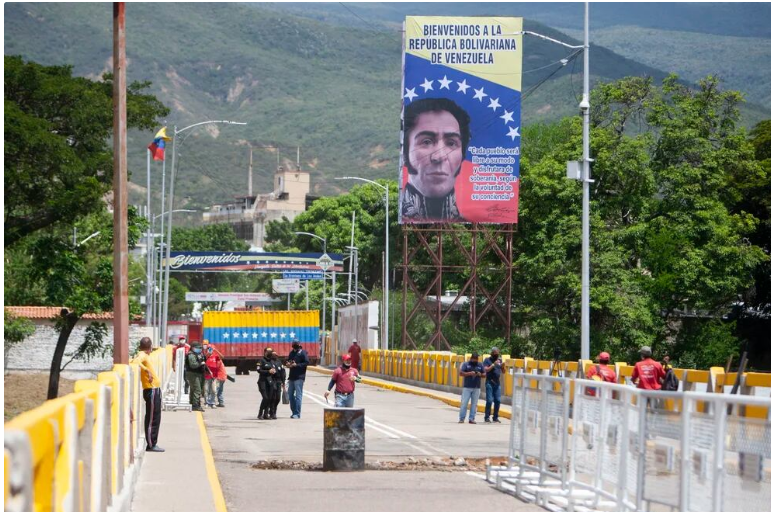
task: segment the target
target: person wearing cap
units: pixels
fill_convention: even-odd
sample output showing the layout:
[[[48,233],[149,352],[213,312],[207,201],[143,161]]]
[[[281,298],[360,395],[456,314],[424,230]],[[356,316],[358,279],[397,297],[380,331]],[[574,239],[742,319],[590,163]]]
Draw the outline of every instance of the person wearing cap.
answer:
[[[484,420],[486,424],[491,422],[490,414],[492,409],[492,423],[501,423],[499,419],[499,413],[501,402],[501,376],[505,371],[505,366],[501,357],[500,351],[497,347],[493,347],[490,352],[490,356],[483,361],[483,366],[486,377],[486,396],[485,415]]]
[[[291,418],[296,419],[301,418],[302,396],[303,390],[309,359],[306,352],[302,349],[301,344],[297,341],[292,342],[292,350],[287,357],[284,365],[289,368],[288,383],[288,391],[290,408],[292,413]]]
[[[352,367],[352,359],[350,354],[342,354],[342,364],[334,370],[326,392],[323,397],[327,398],[334,387],[335,389],[335,407],[347,407],[352,408],[354,405],[354,399],[355,383],[361,381],[358,370]]]
[[[206,368],[205,364],[206,360],[200,343],[194,342],[191,347],[191,350],[185,358],[185,371],[186,379],[188,383],[190,391],[190,401],[193,411],[204,411],[200,404],[204,380],[204,373]]]
[[[617,377],[615,372],[611,366],[609,366],[610,358],[610,354],[607,352],[601,352],[598,356],[598,365],[593,365],[587,370],[585,375],[587,379],[591,380],[614,383],[617,383]],[[587,388],[586,394],[590,396],[596,396],[596,388]]]
[[[157,443],[161,418],[162,401],[161,382],[157,376],[149,358],[152,351],[152,343],[150,337],[143,337],[139,343],[139,352],[132,362],[139,365],[141,372],[140,376],[142,387],[142,392],[146,407],[144,423],[144,428],[146,443],[146,450],[150,452],[164,452],[165,450],[159,447]]]
[[[361,363],[360,353],[361,355],[361,349],[359,345],[358,340],[354,338],[352,341],[352,345],[349,347],[348,352],[351,357],[351,366],[359,371],[361,370],[360,361]]]
[[[257,369],[259,374],[258,387],[262,398],[259,409],[258,419],[263,420],[271,419],[270,415],[272,400],[273,375],[277,372],[273,364],[272,357],[273,350],[269,347],[265,347],[263,357],[258,364]]]
[[[641,361],[637,362],[634,367],[632,374],[632,381],[639,389],[650,390],[660,390],[665,374],[664,370],[660,363],[652,359],[652,353],[651,348],[647,346],[643,346],[640,350]]]

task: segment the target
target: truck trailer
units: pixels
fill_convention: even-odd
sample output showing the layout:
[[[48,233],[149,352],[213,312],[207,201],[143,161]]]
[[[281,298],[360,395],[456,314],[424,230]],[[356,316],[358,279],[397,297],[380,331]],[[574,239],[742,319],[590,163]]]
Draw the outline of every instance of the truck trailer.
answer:
[[[263,356],[265,348],[270,347],[282,359],[289,355],[293,341],[299,341],[306,352],[312,364],[317,364],[320,357],[319,310],[303,311],[205,311],[202,317],[203,339],[214,345],[221,354],[226,366],[236,366],[236,375],[249,374],[250,370],[255,370],[258,362]]]

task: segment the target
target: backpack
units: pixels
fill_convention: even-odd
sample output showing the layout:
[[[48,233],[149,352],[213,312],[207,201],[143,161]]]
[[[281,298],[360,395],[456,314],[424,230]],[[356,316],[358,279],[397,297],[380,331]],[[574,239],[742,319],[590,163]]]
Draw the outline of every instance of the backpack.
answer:
[[[662,391],[677,391],[679,386],[679,380],[676,375],[674,371],[669,367],[666,372],[662,386]]]

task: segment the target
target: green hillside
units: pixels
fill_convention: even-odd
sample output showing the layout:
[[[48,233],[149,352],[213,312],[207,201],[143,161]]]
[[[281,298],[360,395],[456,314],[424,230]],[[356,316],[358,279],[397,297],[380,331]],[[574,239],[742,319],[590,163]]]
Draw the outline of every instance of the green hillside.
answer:
[[[301,149],[301,167],[311,172],[314,193],[327,194],[342,190],[334,175],[353,174],[374,178],[396,176],[400,98],[400,36],[396,31],[343,27],[252,4],[189,4],[127,4],[127,48],[129,80],[152,80],[152,91],[173,111],[167,123],[182,126],[208,119],[226,119],[249,122],[247,127],[217,126],[192,132],[179,150],[177,196],[186,207],[200,207],[246,193],[248,157],[247,140],[255,146],[272,146],[254,151],[257,192],[270,192],[279,149],[281,165],[294,166],[298,145]],[[5,51],[46,64],[72,63],[76,74],[95,77],[111,67],[112,23],[110,4],[4,4],[5,9]],[[577,112],[575,93],[581,92],[581,61],[566,66],[523,104],[525,122],[554,119]],[[525,40],[525,90],[560,66],[549,66],[570,53],[567,49],[530,37]],[[609,80],[628,75],[648,74],[660,79],[664,73],[596,46],[592,54],[592,79]],[[144,203],[146,145],[151,141],[152,133],[131,133],[129,144],[133,202]],[[526,21],[526,28],[563,39],[568,37],[545,26]],[[153,172],[154,190],[160,191],[160,172]]]

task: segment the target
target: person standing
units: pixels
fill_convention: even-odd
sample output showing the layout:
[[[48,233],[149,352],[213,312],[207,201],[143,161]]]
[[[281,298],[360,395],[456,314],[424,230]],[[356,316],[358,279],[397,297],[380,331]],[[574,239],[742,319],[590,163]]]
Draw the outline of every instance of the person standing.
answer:
[[[598,364],[592,366],[587,370],[585,375],[587,379],[592,380],[613,383],[617,383],[617,376],[614,370],[609,366],[610,360],[610,354],[607,352],[601,352],[598,356]],[[591,396],[596,396],[596,388],[586,388],[586,395]]]
[[[227,379],[227,371],[223,361],[220,357],[218,363],[216,374],[217,386],[216,397],[217,395],[217,406],[221,408],[225,408],[224,397],[224,386]]]
[[[192,410],[203,412],[204,410],[201,406],[201,397],[204,380],[204,373],[206,366],[206,358],[203,354],[201,344],[195,341],[192,345],[190,353],[185,357],[185,373],[190,392],[190,402],[192,406]]]
[[[270,409],[272,379],[272,375],[276,373],[276,371],[272,364],[271,357],[273,350],[268,346],[264,351],[263,357],[258,364],[257,370],[259,374],[258,386],[262,399],[259,409],[258,420],[269,419]]]
[[[647,346],[643,346],[640,350],[641,361],[637,362],[634,367],[632,374],[632,382],[636,384],[637,388],[647,390],[660,390],[662,382],[665,376],[665,373],[660,363],[652,359],[652,353],[651,348]]]
[[[334,370],[326,392],[323,397],[327,398],[334,387],[335,389],[335,407],[347,407],[352,408],[354,405],[354,399],[355,383],[361,381],[358,370],[352,367],[351,354],[342,354],[342,364]]]
[[[205,397],[206,405],[211,408],[215,408],[215,403],[218,384],[217,376],[218,368],[218,363],[221,361],[219,357],[214,351],[213,346],[206,345],[205,353],[206,359],[206,367],[204,372],[205,386]]]
[[[282,392],[285,388],[286,372],[278,357],[278,353],[272,352],[271,357],[271,364],[273,369],[275,369],[275,373],[271,374],[270,389],[270,399],[269,418],[273,420],[277,420],[277,408],[281,400]]]
[[[493,409],[492,422],[497,423],[501,423],[499,419],[499,413],[501,402],[501,376],[505,370],[505,366],[500,355],[500,350],[496,347],[492,347],[490,356],[483,361],[484,372],[486,377],[486,397],[485,416],[484,421],[490,424],[490,420],[491,409]]]
[[[353,339],[352,344],[349,348],[348,352],[351,357],[351,366],[361,372],[361,359],[360,355],[361,353],[361,349],[358,343],[358,339]]]
[[[306,352],[302,348],[300,342],[296,341],[291,345],[293,349],[289,354],[285,363],[289,369],[288,382],[288,390],[290,407],[292,414],[291,418],[298,419],[301,417],[302,397],[303,390],[309,359]]]
[[[460,408],[459,423],[464,423],[468,406],[470,401],[469,420],[469,424],[476,424],[475,417],[477,411],[478,401],[481,390],[481,379],[485,374],[483,366],[479,362],[479,357],[477,353],[472,353],[469,361],[463,363],[460,369],[460,374],[463,378],[463,387]]]
[[[144,431],[146,442],[146,450],[152,452],[164,452],[165,450],[157,445],[159,430],[161,419],[161,411],[162,407],[161,398],[160,380],[157,376],[148,355],[152,352],[152,343],[150,337],[143,337],[139,343],[139,351],[136,357],[131,361],[140,367],[141,373],[140,377],[142,385],[143,397],[146,407],[144,422]]]

